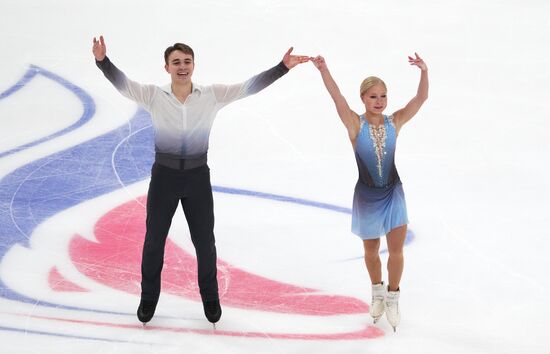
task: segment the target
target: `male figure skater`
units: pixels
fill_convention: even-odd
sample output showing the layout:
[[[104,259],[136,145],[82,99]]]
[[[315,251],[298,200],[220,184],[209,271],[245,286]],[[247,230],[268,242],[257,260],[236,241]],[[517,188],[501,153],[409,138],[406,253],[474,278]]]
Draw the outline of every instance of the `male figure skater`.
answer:
[[[217,277],[215,240],[213,231],[214,225],[213,200],[207,156],[209,136],[214,119],[219,110],[230,103],[258,92],[267,87],[297,65],[308,61],[310,57],[291,55],[292,47],[285,53],[281,62],[269,69],[239,84],[202,86],[194,83],[192,79],[195,64],[193,50],[185,44],[177,43],[167,48],[164,53],[165,69],[171,76],[171,84],[161,87],[154,85],[143,85],[129,79],[107,58],[104,37],[100,36],[99,41],[94,37],[92,50],[97,65],[106,77],[122,95],[138,103],[150,112],[155,133],[155,156],[147,198],[146,232],[141,263],[142,281],[141,299],[137,312],[138,319],[145,324],[152,319],[159,299],[166,238],[178,203],[182,205],[196,252],[198,267],[198,282],[205,315],[213,325],[220,319],[222,312],[219,301]]]

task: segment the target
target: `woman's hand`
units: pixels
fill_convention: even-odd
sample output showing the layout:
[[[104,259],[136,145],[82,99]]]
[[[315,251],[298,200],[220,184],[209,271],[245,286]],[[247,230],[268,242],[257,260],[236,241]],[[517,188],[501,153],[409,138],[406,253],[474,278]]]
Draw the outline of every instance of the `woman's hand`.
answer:
[[[413,65],[418,67],[423,71],[427,71],[427,66],[423,59],[419,57],[419,56],[416,52],[415,55],[416,58],[412,58],[411,56],[408,57],[410,65]]]
[[[327,69],[327,66],[324,57],[323,57],[319,55],[316,57],[310,57],[309,59],[314,65],[318,70],[322,71]]]

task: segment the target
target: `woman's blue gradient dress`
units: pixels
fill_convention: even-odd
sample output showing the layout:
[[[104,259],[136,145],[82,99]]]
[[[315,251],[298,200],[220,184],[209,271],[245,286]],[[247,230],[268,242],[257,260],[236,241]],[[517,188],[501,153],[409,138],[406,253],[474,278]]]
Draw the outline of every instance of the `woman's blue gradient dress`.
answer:
[[[354,191],[352,214],[352,232],[363,239],[375,239],[385,235],[395,228],[408,223],[407,211],[404,193],[400,179],[396,169],[394,160],[396,144],[397,132],[393,120],[393,116],[384,116],[384,124],[379,126],[370,125],[364,115],[360,115],[361,129],[356,139],[355,154],[359,172],[359,178]]]

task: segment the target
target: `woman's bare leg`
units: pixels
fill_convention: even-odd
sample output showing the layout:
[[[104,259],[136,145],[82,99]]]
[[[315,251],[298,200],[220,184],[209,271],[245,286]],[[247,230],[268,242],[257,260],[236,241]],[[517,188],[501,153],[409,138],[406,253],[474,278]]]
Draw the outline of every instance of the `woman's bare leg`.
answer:
[[[365,262],[372,284],[378,284],[382,282],[381,260],[379,255],[380,239],[363,240],[365,253],[364,258]]]
[[[398,290],[402,275],[404,266],[403,248],[406,237],[407,225],[403,225],[392,230],[386,235],[389,255],[387,266],[389,281],[389,290],[394,291]]]

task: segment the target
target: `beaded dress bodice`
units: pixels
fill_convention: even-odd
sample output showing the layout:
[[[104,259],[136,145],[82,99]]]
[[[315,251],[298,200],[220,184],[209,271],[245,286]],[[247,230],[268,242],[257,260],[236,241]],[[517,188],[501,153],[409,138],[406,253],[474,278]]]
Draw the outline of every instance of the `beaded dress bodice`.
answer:
[[[361,181],[370,187],[379,188],[384,188],[392,185],[399,181],[399,177],[396,169],[394,160],[396,144],[397,132],[392,116],[388,116],[384,115],[384,120],[383,124],[376,126],[369,124],[364,115],[360,115],[361,125],[360,131],[356,139],[355,148],[355,154],[359,172],[359,177]]]

